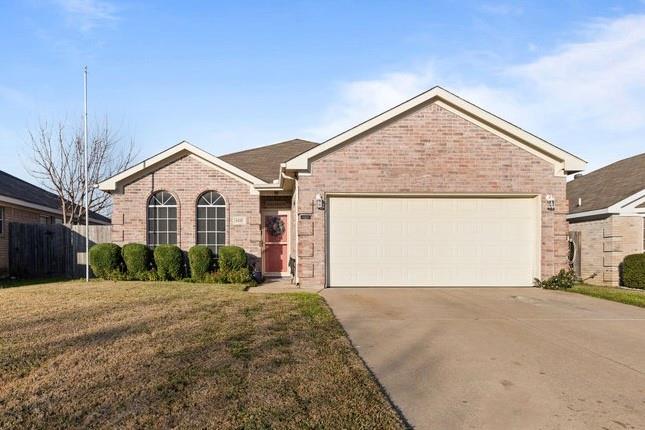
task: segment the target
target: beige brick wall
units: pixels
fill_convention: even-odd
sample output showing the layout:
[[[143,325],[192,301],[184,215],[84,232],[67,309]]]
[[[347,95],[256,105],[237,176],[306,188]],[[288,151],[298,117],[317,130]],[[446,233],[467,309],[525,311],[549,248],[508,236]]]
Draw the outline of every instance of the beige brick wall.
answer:
[[[618,286],[620,281],[619,266],[626,255],[643,252],[643,218],[636,216],[621,216],[613,215],[605,219],[571,223],[569,229],[580,232],[581,277],[589,283],[599,285]]]
[[[49,212],[44,212],[11,204],[8,204],[0,201],[0,207],[4,208],[4,220],[3,231],[0,235],[0,275],[8,274],[9,256],[9,229],[8,224],[12,222],[23,223],[39,223],[41,215],[51,217],[53,214]]]
[[[241,246],[251,255],[259,258],[261,254],[260,245],[261,236],[260,229],[260,197],[248,184],[204,163],[195,156],[189,155],[171,163],[126,185],[122,192],[113,192],[112,239],[117,245],[131,242],[147,243],[146,227],[148,198],[155,192],[162,190],[170,192],[176,197],[179,208],[178,213],[178,246],[186,251],[196,242],[196,206],[198,198],[203,192],[213,190],[218,192],[225,198],[227,207],[227,231],[226,240],[228,244]],[[246,218],[246,223],[242,225],[233,225],[230,219],[234,216],[242,216]]]
[[[325,212],[312,208],[315,193],[353,192],[484,193],[519,193],[552,194],[556,200],[556,211],[548,211],[542,198],[541,272],[543,277],[552,275],[567,264],[567,245],[568,226],[565,218],[568,211],[565,189],[565,178],[555,176],[552,164],[434,104],[430,104],[352,141],[341,148],[312,162],[311,175],[300,175],[298,187],[298,213],[312,213],[312,220],[298,220],[299,247],[298,274],[303,285],[322,287],[325,283]]]

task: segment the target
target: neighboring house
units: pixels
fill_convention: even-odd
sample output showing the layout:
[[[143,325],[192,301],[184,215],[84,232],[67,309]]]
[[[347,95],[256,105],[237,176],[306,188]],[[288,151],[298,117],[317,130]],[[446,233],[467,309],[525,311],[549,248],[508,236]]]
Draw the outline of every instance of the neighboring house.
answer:
[[[13,222],[20,223],[35,223],[52,224],[62,222],[62,215],[60,201],[57,195],[22,180],[0,170],[0,275],[8,273],[9,255],[9,223]],[[91,213],[90,222],[94,224],[110,224],[110,219],[95,213]]]
[[[197,243],[211,246],[215,252],[223,244],[241,245],[267,275],[288,275],[289,256],[295,259],[295,276],[300,285],[313,287],[372,286],[531,286],[534,277],[545,278],[567,266],[568,242],[566,176],[584,169],[585,161],[495,116],[437,86],[322,143],[295,140],[217,157],[184,141],[101,183],[100,188],[113,194],[113,240],[117,243],[178,244],[184,251]]]
[[[580,258],[580,276],[590,283],[618,286],[620,281],[619,266],[626,255],[644,252],[645,242],[644,220],[645,216],[645,153],[643,153],[614,163],[584,175],[578,175],[566,185],[570,211],[568,218],[571,232],[580,232],[579,246]]]

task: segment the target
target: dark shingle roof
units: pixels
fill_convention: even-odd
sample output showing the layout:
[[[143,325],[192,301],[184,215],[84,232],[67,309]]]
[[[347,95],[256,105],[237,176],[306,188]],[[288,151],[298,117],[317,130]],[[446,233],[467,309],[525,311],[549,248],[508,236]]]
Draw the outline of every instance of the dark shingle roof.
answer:
[[[569,201],[571,214],[606,208],[632,195],[645,188],[645,153],[643,153],[611,164],[577,178],[567,183],[567,197]],[[582,206],[577,206],[579,197],[582,199]]]
[[[245,171],[258,178],[270,183],[274,180],[278,179],[280,164],[318,145],[317,143],[312,142],[300,139],[295,139],[287,141],[229,154],[217,157]]]
[[[0,196],[4,196],[35,204],[56,210],[61,210],[60,202],[57,195],[0,170]],[[90,219],[93,219],[109,223],[110,219],[102,215],[90,211]]]

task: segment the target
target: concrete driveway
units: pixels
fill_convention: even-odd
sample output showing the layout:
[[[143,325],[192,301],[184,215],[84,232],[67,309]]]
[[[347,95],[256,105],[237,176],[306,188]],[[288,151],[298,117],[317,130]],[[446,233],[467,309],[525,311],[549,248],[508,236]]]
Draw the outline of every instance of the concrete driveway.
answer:
[[[618,429],[645,428],[645,309],[570,293],[525,288],[401,289],[326,289],[322,293],[363,358],[408,420],[415,428],[454,429]]]

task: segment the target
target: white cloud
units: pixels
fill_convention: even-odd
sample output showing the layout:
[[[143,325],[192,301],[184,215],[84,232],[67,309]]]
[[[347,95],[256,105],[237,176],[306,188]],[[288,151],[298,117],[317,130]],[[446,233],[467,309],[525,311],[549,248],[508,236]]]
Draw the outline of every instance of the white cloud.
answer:
[[[608,129],[639,128],[645,123],[645,16],[628,16],[614,21],[597,21],[588,27],[588,38],[581,42],[565,45],[554,54],[545,56],[527,64],[510,67],[507,71],[509,77],[516,78],[522,85],[530,88],[532,94],[557,101],[552,111],[573,114],[577,120],[590,120],[599,121],[602,126]]]
[[[117,8],[112,4],[103,0],[54,0],[57,5],[61,8],[66,15],[71,25],[77,26],[82,31],[88,31],[105,24],[115,21],[117,18]]]
[[[560,46],[550,54],[540,56],[527,63],[502,66],[499,71],[487,76],[458,75],[451,72],[443,82],[438,79],[439,75],[430,70],[394,73],[370,80],[350,82],[341,85],[337,102],[328,108],[323,123],[315,130],[326,138],[401,102],[405,99],[437,84],[441,84],[474,103],[589,160],[591,168],[643,151],[645,147],[645,15],[632,15],[612,20],[596,20],[584,27],[580,40]]]
[[[324,140],[374,116],[435,85],[436,77],[430,66],[414,73],[390,73],[376,79],[355,81],[340,84],[338,90],[339,95],[336,102],[330,105],[323,114],[323,120],[320,125],[312,129],[308,133],[313,139]]]

